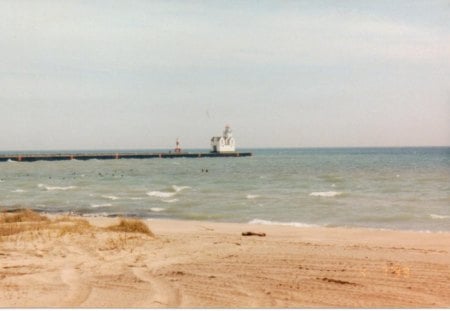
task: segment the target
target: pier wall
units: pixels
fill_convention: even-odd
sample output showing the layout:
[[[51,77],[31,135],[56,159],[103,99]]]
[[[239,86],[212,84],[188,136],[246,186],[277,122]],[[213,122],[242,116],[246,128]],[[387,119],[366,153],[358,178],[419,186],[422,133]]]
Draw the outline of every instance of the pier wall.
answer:
[[[137,159],[160,158],[204,158],[227,157],[242,157],[251,156],[253,153],[247,152],[212,153],[100,153],[96,154],[92,153],[78,154],[32,154],[28,155],[24,154],[12,154],[0,155],[0,162],[4,162],[9,160],[13,161],[22,162],[47,161],[76,160],[89,160],[93,159],[102,160],[127,159]]]

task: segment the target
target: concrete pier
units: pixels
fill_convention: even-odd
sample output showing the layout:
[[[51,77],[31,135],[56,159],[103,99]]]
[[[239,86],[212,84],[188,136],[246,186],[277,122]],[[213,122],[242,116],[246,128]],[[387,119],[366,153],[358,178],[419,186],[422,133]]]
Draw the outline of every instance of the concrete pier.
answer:
[[[243,157],[252,156],[252,153],[248,152],[237,152],[217,153],[213,152],[207,153],[194,153],[196,152],[188,153],[187,152],[179,153],[172,152],[166,153],[126,153],[121,152],[117,153],[77,153],[69,154],[71,153],[51,154],[8,154],[0,155],[0,162],[4,162],[9,160],[13,161],[22,162],[47,161],[76,160],[89,160],[94,159],[103,160],[126,159],[136,159],[159,158],[204,158],[227,157]]]

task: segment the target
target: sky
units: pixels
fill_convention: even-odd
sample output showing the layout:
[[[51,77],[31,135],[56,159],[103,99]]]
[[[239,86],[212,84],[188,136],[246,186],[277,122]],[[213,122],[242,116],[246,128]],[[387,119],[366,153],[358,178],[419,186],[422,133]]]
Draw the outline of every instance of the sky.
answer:
[[[221,134],[225,125],[231,125],[238,148],[289,147],[450,146],[450,0],[397,0],[233,1],[157,1],[95,1],[0,0],[0,150],[125,149],[173,148],[178,137],[182,148],[209,148],[210,138]]]

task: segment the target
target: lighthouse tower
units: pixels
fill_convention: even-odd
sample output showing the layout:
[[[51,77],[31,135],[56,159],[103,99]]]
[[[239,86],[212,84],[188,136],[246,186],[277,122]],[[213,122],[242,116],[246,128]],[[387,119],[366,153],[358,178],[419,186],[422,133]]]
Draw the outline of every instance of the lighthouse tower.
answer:
[[[211,152],[218,153],[236,152],[235,151],[235,141],[233,137],[231,128],[227,125],[226,126],[222,136],[218,136],[214,137],[211,138],[211,148],[212,148]]]

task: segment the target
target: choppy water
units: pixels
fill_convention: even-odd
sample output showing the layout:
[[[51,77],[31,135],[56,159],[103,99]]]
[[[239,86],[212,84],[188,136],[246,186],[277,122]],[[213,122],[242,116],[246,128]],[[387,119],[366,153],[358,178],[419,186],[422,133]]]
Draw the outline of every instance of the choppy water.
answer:
[[[450,231],[450,147],[436,148],[355,148],[333,149],[282,149],[252,150],[255,156],[246,158],[156,159],[130,160],[101,160],[48,162],[42,161],[30,163],[16,162],[0,163],[0,206],[24,206],[50,212],[69,211],[82,214],[121,215],[155,218],[190,219],[235,222],[276,223],[303,226],[307,225],[361,227],[440,231]]]

